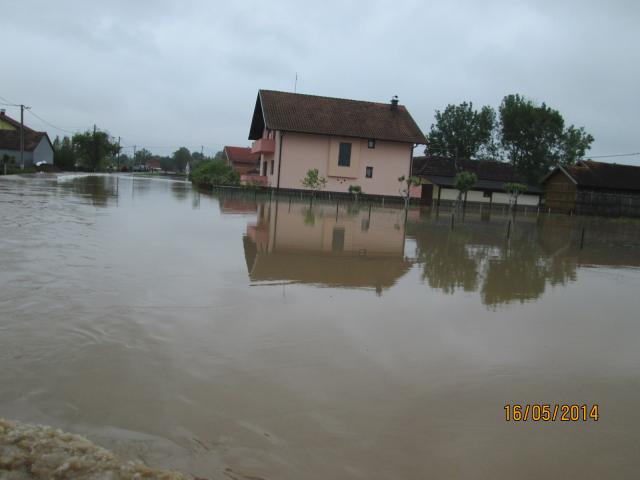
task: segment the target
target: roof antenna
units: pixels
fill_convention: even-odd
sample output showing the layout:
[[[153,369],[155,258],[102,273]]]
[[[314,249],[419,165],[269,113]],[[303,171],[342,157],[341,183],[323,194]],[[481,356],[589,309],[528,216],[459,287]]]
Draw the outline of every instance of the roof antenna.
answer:
[[[298,78],[298,74],[296,71],[295,75],[294,92],[295,93],[297,93],[297,86]]]

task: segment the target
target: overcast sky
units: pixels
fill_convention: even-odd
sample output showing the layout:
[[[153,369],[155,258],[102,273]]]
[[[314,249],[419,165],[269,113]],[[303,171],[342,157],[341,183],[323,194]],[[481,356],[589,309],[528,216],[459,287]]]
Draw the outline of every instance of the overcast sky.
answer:
[[[32,106],[33,112],[55,126],[72,131],[91,127],[94,123],[122,139],[124,145],[137,145],[161,154],[170,153],[181,145],[211,153],[225,145],[248,145],[247,135],[258,88],[293,91],[295,75],[298,71],[298,92],[384,102],[397,94],[426,134],[431,126],[435,109],[467,100],[479,106],[485,104],[497,107],[505,94],[519,93],[560,110],[568,124],[583,126],[597,138],[590,153],[595,156],[640,151],[640,2],[630,1],[384,1],[240,1],[111,0],[107,2],[0,0],[0,26],[4,40],[0,94],[6,100]],[[32,127],[47,130],[52,137],[66,133],[48,126],[29,114],[26,118]],[[610,161],[640,164],[640,156],[606,159]],[[17,108],[4,106],[13,117],[20,117]]]

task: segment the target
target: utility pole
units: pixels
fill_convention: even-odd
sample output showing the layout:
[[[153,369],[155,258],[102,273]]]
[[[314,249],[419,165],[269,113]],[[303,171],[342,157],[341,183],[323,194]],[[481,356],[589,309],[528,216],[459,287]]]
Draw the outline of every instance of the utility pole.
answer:
[[[20,117],[20,158],[21,168],[23,171],[25,167],[24,160],[24,113],[25,105],[21,104],[20,105],[21,112]]]
[[[96,135],[97,128],[95,124],[94,123],[93,130],[93,145],[94,163],[93,168],[94,166],[94,172],[97,165],[98,167],[98,147]]]
[[[117,158],[117,167],[118,173],[120,170],[120,142],[121,140],[119,135],[117,145],[117,154],[116,152]]]
[[[135,144],[133,147],[133,153],[132,166],[132,170],[135,171],[136,161],[135,157],[136,155],[136,150],[137,146]]]

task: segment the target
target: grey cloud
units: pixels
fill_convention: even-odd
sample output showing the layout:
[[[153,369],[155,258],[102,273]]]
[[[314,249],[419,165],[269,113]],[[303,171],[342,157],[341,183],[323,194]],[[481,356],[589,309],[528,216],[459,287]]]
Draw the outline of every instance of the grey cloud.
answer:
[[[45,2],[23,1],[3,4],[0,25],[12,48],[4,48],[0,96],[30,104],[37,113],[56,125],[74,128],[96,124],[141,146],[178,146],[219,148],[224,144],[246,145],[248,128],[258,88],[292,90],[296,71],[299,75],[299,92],[385,102],[397,93],[424,130],[429,130],[435,109],[466,100],[497,107],[504,94],[521,93],[559,109],[568,122],[584,127],[596,137],[592,155],[637,151],[640,59],[639,34],[640,6],[631,1],[596,2],[572,1],[471,1],[437,2],[411,1],[329,1],[313,3],[277,0],[273,2],[149,1],[114,1],[101,3],[78,1]],[[640,156],[615,160],[640,164]],[[34,127],[46,127],[32,117]],[[64,132],[48,129],[52,135]]]

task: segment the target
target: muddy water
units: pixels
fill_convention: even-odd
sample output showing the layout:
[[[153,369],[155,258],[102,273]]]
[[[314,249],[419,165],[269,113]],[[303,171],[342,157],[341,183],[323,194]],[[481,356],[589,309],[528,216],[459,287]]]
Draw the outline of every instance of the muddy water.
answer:
[[[640,437],[640,227],[632,222],[529,215],[517,217],[506,239],[507,218],[498,212],[470,212],[451,227],[449,211],[412,209],[408,212],[379,206],[320,204],[246,196],[197,194],[184,182],[122,176],[0,178],[0,416],[56,426],[81,434],[127,458],[141,459],[152,465],[219,479],[636,478]],[[599,422],[506,423],[503,406],[508,403],[599,403]]]

